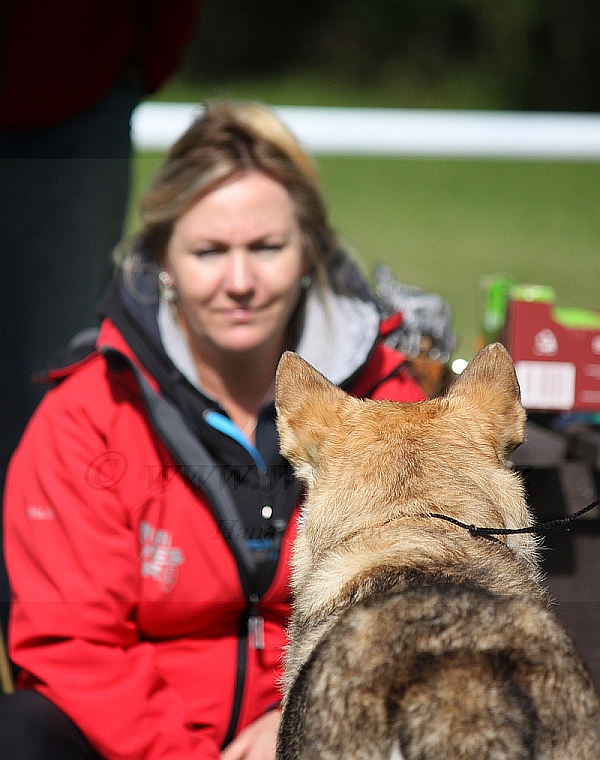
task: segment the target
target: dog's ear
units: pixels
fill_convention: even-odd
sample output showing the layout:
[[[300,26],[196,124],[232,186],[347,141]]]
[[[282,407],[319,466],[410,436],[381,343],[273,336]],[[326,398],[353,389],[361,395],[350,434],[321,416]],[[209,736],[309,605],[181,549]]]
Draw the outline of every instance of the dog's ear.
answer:
[[[281,357],[276,374],[275,389],[275,402],[278,414],[277,421],[281,451],[294,467],[297,477],[309,485],[313,484],[315,471],[318,466],[319,445],[339,417],[339,410],[347,397],[345,393],[331,383],[313,367],[296,354],[288,351]]]
[[[493,438],[496,450],[501,459],[506,459],[524,440],[526,415],[520,401],[520,390],[513,362],[507,350],[498,342],[482,348],[457,380],[448,394],[449,398],[465,399],[474,409],[477,418]]]

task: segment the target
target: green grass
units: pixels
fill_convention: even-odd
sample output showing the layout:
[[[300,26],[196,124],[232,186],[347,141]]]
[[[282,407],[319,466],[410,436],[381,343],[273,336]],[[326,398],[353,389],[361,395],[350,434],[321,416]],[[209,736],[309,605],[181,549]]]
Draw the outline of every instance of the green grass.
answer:
[[[424,160],[321,157],[318,164],[333,223],[347,237],[358,252],[367,272],[379,261],[390,263],[399,280],[441,294],[452,306],[459,343],[456,354],[468,359],[473,355],[479,330],[478,293],[481,277],[502,272],[521,282],[549,285],[555,289],[557,305],[600,309],[600,165],[590,163]]]
[[[317,157],[317,163],[333,224],[356,252],[368,275],[377,262],[390,263],[399,281],[441,294],[452,306],[459,344],[455,355],[471,359],[479,332],[478,299],[479,282],[483,276],[500,272],[522,282],[550,285],[556,290],[558,305],[600,310],[600,165],[588,163],[384,159],[385,158],[337,157]],[[160,163],[160,154],[140,154],[136,159],[129,229],[135,229],[137,198]]]
[[[434,81],[430,78],[424,79],[417,73],[395,68],[387,76],[375,82],[370,79],[361,85],[354,79],[345,78],[341,71],[305,70],[278,73],[270,77],[241,79],[219,84],[193,83],[180,76],[172,78],[150,99],[169,102],[201,102],[205,100],[227,98],[245,100],[255,100],[278,105],[344,106],[373,107],[438,108],[495,109],[505,107],[504,99],[493,80],[477,72],[460,70]]]

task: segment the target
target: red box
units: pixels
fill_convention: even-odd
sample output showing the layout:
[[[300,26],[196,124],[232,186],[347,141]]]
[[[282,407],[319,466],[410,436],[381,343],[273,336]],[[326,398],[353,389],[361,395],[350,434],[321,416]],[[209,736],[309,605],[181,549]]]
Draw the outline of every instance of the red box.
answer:
[[[570,327],[557,320],[558,312],[552,303],[509,300],[502,341],[508,349],[515,364],[520,385],[523,406],[528,410],[551,411],[600,411],[600,326],[586,327]],[[591,319],[596,325],[600,324],[597,320]],[[595,318],[596,312],[590,312]]]

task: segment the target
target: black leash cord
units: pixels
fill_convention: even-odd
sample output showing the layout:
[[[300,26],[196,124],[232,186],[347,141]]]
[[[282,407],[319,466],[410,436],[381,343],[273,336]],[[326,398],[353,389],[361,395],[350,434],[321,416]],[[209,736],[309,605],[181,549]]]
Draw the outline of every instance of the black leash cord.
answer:
[[[501,528],[481,527],[464,523],[454,518],[441,514],[432,513],[427,516],[443,520],[468,530],[471,535],[476,536],[492,538],[498,535],[509,535],[530,533],[543,534],[562,529],[568,530],[570,523],[597,507],[600,503],[600,500],[596,500],[582,509],[570,516],[532,525],[533,526],[517,529]]]

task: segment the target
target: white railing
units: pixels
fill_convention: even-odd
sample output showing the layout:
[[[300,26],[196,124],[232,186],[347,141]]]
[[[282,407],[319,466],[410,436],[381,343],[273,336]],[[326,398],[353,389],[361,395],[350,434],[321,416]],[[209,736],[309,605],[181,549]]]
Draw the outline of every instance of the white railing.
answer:
[[[322,154],[517,159],[538,160],[600,160],[600,114],[436,110],[309,107],[282,106],[274,108],[310,154]],[[132,131],[134,144],[138,150],[164,151],[181,135],[201,109],[194,104],[145,102],[136,107],[132,119]]]

